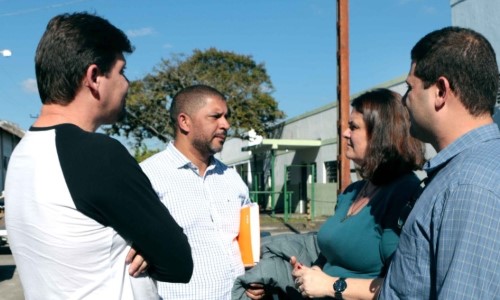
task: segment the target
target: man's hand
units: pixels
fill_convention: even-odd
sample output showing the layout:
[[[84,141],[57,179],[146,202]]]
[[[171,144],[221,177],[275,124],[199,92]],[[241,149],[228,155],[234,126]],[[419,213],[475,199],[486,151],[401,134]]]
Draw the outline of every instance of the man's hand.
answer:
[[[135,277],[139,276],[140,274],[145,272],[148,266],[148,264],[141,255],[137,253],[137,251],[133,248],[132,247],[127,255],[125,263],[130,264],[129,269],[129,275]]]

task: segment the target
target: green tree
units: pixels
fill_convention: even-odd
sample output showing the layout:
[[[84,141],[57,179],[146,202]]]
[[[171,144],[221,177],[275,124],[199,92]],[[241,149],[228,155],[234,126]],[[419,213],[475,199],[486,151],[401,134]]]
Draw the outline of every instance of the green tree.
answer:
[[[182,54],[175,54],[169,59],[163,59],[159,65],[148,75],[141,80],[131,82],[127,104],[127,118],[123,122],[117,123],[105,129],[108,134],[120,135],[135,140],[137,146],[142,146],[145,140],[155,137],[164,142],[169,141],[173,135],[173,129],[169,121],[169,108],[172,98],[179,90],[194,84],[204,84],[209,85],[219,90],[227,96],[229,109],[231,113],[231,123],[230,136],[243,137],[248,130],[252,128],[260,135],[267,136],[273,126],[284,118],[286,114],[278,108],[278,103],[271,95],[274,90],[272,83],[263,64],[256,64],[250,56],[241,55],[226,51],[220,51],[214,48],[203,51],[194,49],[192,56],[188,57]]]
[[[158,153],[162,150],[158,149],[148,149],[147,146],[143,145],[139,147],[136,147],[134,150],[134,157],[138,163],[139,163],[152,156]]]

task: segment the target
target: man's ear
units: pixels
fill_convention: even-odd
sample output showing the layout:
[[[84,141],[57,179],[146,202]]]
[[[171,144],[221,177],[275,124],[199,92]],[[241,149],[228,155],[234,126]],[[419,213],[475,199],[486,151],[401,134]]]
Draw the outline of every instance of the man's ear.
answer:
[[[190,118],[187,114],[183,113],[180,113],[177,118],[177,122],[180,130],[183,134],[186,134],[190,132],[191,123],[191,119]]]
[[[450,85],[450,84],[447,78],[443,76],[440,76],[437,80],[435,86],[436,84],[435,110],[439,110],[444,107],[449,97],[451,92]]]
[[[98,91],[100,80],[100,71],[97,65],[93,64],[87,68],[83,82],[85,87],[87,87],[90,91],[94,97],[99,98],[99,89]]]

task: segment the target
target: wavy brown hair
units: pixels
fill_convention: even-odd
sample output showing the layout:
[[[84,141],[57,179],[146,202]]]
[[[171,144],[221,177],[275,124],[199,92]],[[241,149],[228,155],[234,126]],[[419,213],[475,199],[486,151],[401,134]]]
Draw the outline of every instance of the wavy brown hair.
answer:
[[[377,89],[365,93],[354,99],[351,104],[354,110],[362,114],[367,130],[368,144],[364,161],[361,166],[358,167],[361,177],[368,180],[377,185],[381,185],[389,183],[400,176],[415,170],[420,169],[425,160],[425,151],[424,144],[410,135],[410,121],[408,111],[403,105],[401,99],[401,95],[387,89]]]

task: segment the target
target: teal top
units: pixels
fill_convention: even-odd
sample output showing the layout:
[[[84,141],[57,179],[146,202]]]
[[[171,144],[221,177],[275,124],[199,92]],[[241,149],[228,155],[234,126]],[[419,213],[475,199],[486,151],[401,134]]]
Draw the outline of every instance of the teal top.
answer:
[[[350,206],[364,185],[364,180],[356,182],[348,186],[343,194],[339,195],[335,213],[323,224],[318,233],[318,242],[323,262],[323,271],[330,276],[352,278],[374,278],[384,276],[392,255],[398,245],[400,229],[398,225],[398,220],[402,215],[403,207],[409,202],[420,187],[420,180],[412,173],[400,178],[387,185],[381,187],[367,205],[356,214],[342,221],[346,216]]]

